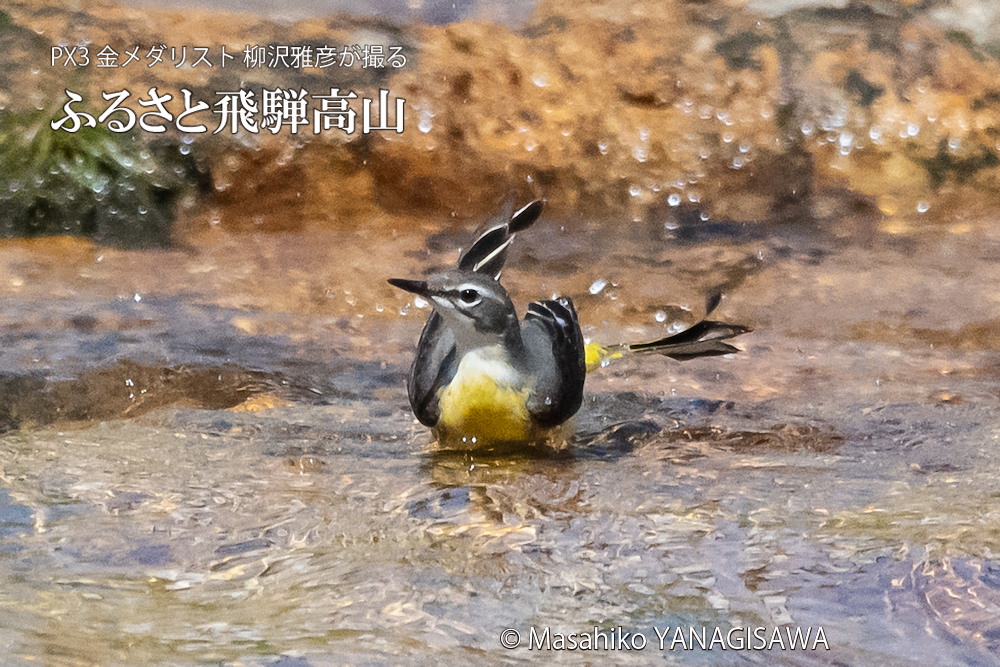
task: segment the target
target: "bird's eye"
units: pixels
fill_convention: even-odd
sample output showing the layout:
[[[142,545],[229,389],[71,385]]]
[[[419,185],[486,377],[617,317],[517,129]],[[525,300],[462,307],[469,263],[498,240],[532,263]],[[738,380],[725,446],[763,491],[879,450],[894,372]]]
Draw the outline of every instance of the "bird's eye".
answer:
[[[462,289],[459,295],[461,301],[467,304],[472,304],[476,302],[480,298],[478,292],[473,289]]]

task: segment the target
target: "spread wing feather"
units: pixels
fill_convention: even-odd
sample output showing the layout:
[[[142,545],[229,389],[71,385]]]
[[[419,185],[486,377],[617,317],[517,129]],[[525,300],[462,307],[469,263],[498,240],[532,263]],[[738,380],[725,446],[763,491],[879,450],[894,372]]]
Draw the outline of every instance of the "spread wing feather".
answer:
[[[526,205],[512,215],[510,221],[506,220],[486,230],[460,258],[458,269],[490,275],[498,281],[510,247],[516,233],[530,227],[540,216],[543,206],[543,200],[535,200]]]
[[[522,327],[522,335],[531,366],[537,372],[535,388],[528,401],[528,409],[535,423],[543,427],[555,426],[565,421],[579,410],[583,400],[583,392],[586,370],[583,338],[579,326],[576,312],[570,299],[566,298],[558,301],[550,300],[530,303]]]

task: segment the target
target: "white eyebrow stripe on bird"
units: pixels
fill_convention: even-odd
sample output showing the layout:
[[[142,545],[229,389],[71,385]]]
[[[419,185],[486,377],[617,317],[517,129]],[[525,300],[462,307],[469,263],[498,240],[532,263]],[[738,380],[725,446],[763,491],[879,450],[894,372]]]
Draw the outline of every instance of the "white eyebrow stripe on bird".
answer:
[[[473,283],[464,283],[457,286],[454,291],[459,292],[469,289],[477,293],[481,298],[485,296],[490,297],[495,299],[499,298],[497,294],[491,290],[486,289],[482,285],[478,285]]]

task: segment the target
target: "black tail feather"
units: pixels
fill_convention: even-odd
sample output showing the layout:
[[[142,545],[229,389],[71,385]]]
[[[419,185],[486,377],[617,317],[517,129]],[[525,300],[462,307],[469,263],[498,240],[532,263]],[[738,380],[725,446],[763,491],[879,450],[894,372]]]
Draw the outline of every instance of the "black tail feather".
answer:
[[[741,351],[739,349],[723,341],[750,332],[749,327],[708,320],[704,320],[681,332],[656,340],[627,346],[630,352],[657,353],[681,361],[706,356],[717,356]]]

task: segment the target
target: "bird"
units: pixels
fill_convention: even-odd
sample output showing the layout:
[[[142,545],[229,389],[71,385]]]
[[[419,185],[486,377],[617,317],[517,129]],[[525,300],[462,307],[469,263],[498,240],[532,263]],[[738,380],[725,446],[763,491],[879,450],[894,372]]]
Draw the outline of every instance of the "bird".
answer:
[[[460,258],[457,268],[419,280],[391,278],[389,284],[425,299],[433,307],[418,341],[417,352],[407,376],[408,401],[418,421],[433,430],[442,449],[484,449],[549,442],[582,407],[586,374],[629,353],[659,353],[681,360],[740,351],[723,340],[751,331],[748,327],[704,320],[677,334],[644,343],[606,346],[585,342],[571,297],[560,297],[530,302],[523,320],[519,320],[515,306],[499,279],[515,235],[533,225],[543,211],[544,201],[536,199],[485,231]],[[721,296],[709,295],[706,314],[711,313]]]

